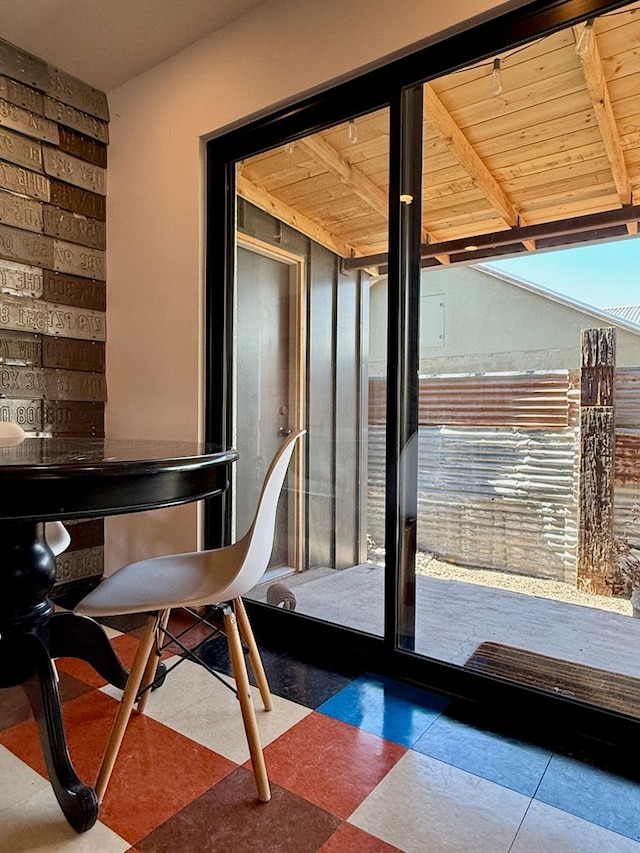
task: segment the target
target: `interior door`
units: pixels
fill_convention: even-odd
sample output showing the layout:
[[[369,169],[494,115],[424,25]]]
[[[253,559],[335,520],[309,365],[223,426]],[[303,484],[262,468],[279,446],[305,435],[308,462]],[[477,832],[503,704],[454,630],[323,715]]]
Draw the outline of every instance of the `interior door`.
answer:
[[[301,427],[302,352],[300,304],[301,259],[255,241],[239,236],[237,254],[236,321],[236,446],[240,454],[236,469],[235,508],[236,534],[241,535],[248,529],[254,514],[262,482],[271,459],[285,436],[293,430]],[[270,566],[300,568],[299,511],[296,496],[302,492],[296,485],[300,463],[293,464],[279,504],[275,540]]]

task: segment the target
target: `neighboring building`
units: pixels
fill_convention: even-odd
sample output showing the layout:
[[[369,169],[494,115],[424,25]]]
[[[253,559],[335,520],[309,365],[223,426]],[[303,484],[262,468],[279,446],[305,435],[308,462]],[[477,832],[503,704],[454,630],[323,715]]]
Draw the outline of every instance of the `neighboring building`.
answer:
[[[640,326],[625,317],[591,307],[514,278],[478,267],[455,267],[423,272],[421,300],[418,520],[417,547],[452,562],[576,582],[579,477],[581,330],[614,327],[617,341],[616,429],[621,431],[616,460],[620,473],[614,491],[614,522],[618,535],[628,535],[632,507],[639,497],[637,475],[629,467],[627,446],[640,428]],[[371,287],[370,379],[372,400],[382,399],[386,285],[381,279]],[[370,443],[371,480],[381,482],[372,470],[382,457],[380,444],[384,433],[379,411],[371,416]],[[371,489],[369,507],[370,536],[381,543],[382,506],[380,492]]]

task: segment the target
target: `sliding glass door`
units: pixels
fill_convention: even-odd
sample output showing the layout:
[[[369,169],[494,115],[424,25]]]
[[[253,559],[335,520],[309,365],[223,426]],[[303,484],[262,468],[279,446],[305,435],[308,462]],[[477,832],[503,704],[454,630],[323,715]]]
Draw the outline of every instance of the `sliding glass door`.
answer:
[[[569,1],[549,19],[542,10],[525,19],[509,12],[494,29],[489,24],[393,65],[318,98],[210,144],[210,200],[225,224],[211,216],[209,230],[210,286],[224,285],[224,311],[210,318],[209,356],[211,376],[210,436],[236,445],[241,453],[222,526],[230,538],[247,529],[266,467],[281,438],[294,428],[308,430],[283,494],[271,568],[249,596],[266,619],[319,627],[314,637],[365,638],[382,666],[398,667],[417,680],[464,694],[532,684],[537,692],[636,718],[638,709],[620,702],[619,682],[633,698],[640,682],[633,654],[640,629],[630,601],[639,586],[640,483],[633,457],[638,426],[634,371],[640,369],[640,325],[631,311],[607,313],[601,297],[591,302],[563,291],[566,275],[558,273],[556,289],[543,287],[503,263],[542,257],[571,246],[605,242],[625,252],[636,239],[640,210],[633,203],[633,187],[640,182],[640,156],[635,133],[640,71],[632,46],[640,37],[636,5],[585,23],[583,7]]]

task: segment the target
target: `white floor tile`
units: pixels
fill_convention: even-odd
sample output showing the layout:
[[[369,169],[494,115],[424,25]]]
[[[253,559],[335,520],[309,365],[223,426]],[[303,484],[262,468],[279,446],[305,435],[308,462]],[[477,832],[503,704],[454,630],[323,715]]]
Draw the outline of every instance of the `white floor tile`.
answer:
[[[50,787],[48,781],[34,771],[26,764],[17,758],[5,747],[0,745],[0,820],[4,818],[5,812],[15,809],[16,805],[33,796],[40,791]],[[5,850],[2,846],[0,833],[0,850]]]
[[[615,833],[539,801],[534,800],[528,810],[510,853],[606,853],[640,853],[640,843]]]
[[[89,831],[79,835],[70,827],[61,811],[49,782],[42,777],[4,748],[0,746],[0,789],[8,795],[0,801],[0,852],[7,853],[95,853],[123,853],[130,848],[130,844],[99,822]]]
[[[528,797],[424,755],[409,751],[387,775],[349,819],[351,823],[408,853],[508,853],[529,802]]]

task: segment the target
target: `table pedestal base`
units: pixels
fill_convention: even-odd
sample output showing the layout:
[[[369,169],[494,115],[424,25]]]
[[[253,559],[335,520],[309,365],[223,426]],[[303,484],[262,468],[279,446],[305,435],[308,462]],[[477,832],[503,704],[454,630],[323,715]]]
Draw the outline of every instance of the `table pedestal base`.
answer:
[[[104,631],[99,624],[88,618],[68,612],[53,613],[49,621],[25,633],[10,632],[0,639],[0,686],[5,687],[20,684],[28,697],[35,719],[47,772],[56,797],[69,824],[79,833],[85,832],[95,824],[98,816],[98,801],[93,788],[79,779],[69,756],[62,718],[57,676],[52,660],[56,657],[75,657],[87,662],[110,683],[124,689],[128,674],[117,657]]]

